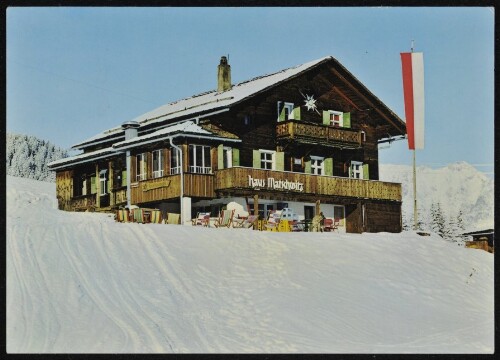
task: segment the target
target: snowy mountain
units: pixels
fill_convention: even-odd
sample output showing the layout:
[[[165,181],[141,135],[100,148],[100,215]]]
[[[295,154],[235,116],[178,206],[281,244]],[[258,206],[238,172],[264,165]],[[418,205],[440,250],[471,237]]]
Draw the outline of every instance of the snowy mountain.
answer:
[[[7,180],[6,301],[6,344],[8,353],[353,353],[494,353],[494,256],[488,252],[456,246],[434,235],[421,237],[412,232],[397,234],[277,233],[238,229],[222,229],[156,224],[116,223],[109,214],[64,212],[56,209],[55,184],[8,176]]]
[[[44,140],[41,140],[33,136],[12,134],[7,134],[6,143],[6,170],[8,175],[46,181],[55,181],[55,173],[48,170],[47,165],[49,162],[63,158],[68,156],[67,152]]]
[[[437,169],[421,166],[417,166],[417,201],[419,212],[419,219],[423,224],[423,230],[432,230],[432,208],[440,207],[446,221],[453,226],[459,216],[460,211],[464,230],[468,231],[488,229],[494,227],[494,181],[466,162],[459,162]],[[399,165],[380,165],[380,180],[402,183],[403,201],[403,219],[408,224],[413,224],[413,175],[411,166]]]

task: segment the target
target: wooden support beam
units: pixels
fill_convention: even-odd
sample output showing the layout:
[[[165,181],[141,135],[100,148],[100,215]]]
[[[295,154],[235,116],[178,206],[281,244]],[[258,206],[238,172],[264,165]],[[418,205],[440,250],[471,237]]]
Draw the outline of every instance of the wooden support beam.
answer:
[[[114,182],[113,162],[114,161],[110,160],[108,165],[109,169],[109,173],[108,190],[110,202],[110,205],[111,207],[115,205],[116,201],[115,200],[115,192],[112,191],[113,189]]]
[[[254,195],[254,215],[257,215],[257,217],[259,213],[258,210],[258,195]],[[254,230],[258,229],[257,228],[257,222],[255,222],[254,225]]]
[[[100,208],[100,195],[101,191],[100,190],[100,177],[98,164],[96,163],[95,167],[96,177],[96,207],[99,208]]]
[[[356,110],[361,111],[363,111],[355,104],[350,99],[350,98],[345,95],[338,87],[334,86],[333,88],[335,92],[337,92],[342,98],[356,109]]]
[[[364,95],[349,81],[342,75],[341,75],[339,71],[333,68],[330,68],[330,71],[336,76],[340,79],[353,91],[359,96],[380,115],[380,116],[386,120],[391,124],[397,129],[404,133],[405,133],[401,127],[401,125],[396,123],[391,119],[385,113],[380,110],[378,106],[377,106]]]
[[[320,200],[317,200],[315,204],[315,215],[319,215],[321,211],[320,206]]]

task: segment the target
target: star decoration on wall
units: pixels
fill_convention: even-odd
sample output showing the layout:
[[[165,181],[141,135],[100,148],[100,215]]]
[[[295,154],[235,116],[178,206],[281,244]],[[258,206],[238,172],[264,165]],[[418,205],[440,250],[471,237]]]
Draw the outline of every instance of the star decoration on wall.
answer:
[[[318,112],[316,102],[318,100],[314,99],[314,96],[312,95],[307,95],[307,93],[305,97],[306,99],[304,101],[308,111],[314,111]]]

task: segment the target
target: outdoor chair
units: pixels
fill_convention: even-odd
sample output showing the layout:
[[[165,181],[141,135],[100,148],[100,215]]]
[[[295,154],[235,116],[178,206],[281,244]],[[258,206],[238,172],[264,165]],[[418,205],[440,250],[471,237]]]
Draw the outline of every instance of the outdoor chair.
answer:
[[[243,219],[235,219],[233,222],[233,228],[248,228],[252,227],[255,223],[257,221],[258,217],[257,215],[249,215],[247,218]]]
[[[193,226],[203,226],[207,227],[209,226],[210,216],[210,212],[198,212],[197,217],[191,220]]]
[[[339,220],[337,219],[330,219],[326,218],[324,221],[324,225],[323,230],[326,232],[332,232],[336,230],[338,230],[339,224]]]
[[[139,223],[145,223],[145,214],[143,209],[141,208],[134,208],[133,211],[133,221]]]
[[[225,227],[229,228],[231,226],[233,217],[234,215],[234,209],[232,210],[222,210],[219,217],[215,221],[214,226],[218,228],[221,227]]]
[[[166,224],[180,224],[180,214],[176,213],[167,213],[167,219]]]
[[[150,219],[151,223],[155,223],[160,224],[162,220],[162,215],[160,210],[156,209],[151,211]]]

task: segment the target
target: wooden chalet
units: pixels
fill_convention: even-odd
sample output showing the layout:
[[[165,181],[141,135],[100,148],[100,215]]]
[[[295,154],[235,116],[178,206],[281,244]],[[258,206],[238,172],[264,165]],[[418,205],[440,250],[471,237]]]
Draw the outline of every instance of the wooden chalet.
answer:
[[[222,57],[218,68],[217,89],[165,105],[77,144],[72,148],[82,150],[81,154],[52,162],[49,167],[56,172],[56,184],[59,209],[71,211],[93,210],[106,211],[130,205],[160,209],[165,212],[180,212],[183,223],[188,221],[199,211],[211,211],[213,215],[230,202],[236,202],[262,216],[269,210],[292,209],[303,218],[312,218],[319,207],[326,217],[339,219],[341,229],[348,232],[401,232],[401,184],[379,181],[378,144],[392,138],[406,135],[406,124],[333,57],[326,57],[301,65],[232,85],[231,70],[226,58]]]

